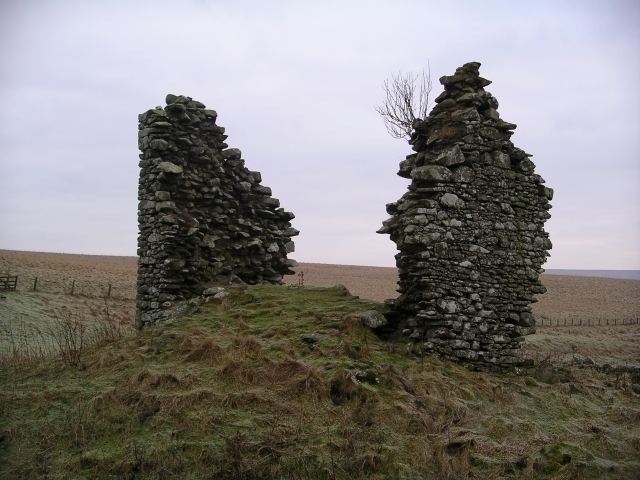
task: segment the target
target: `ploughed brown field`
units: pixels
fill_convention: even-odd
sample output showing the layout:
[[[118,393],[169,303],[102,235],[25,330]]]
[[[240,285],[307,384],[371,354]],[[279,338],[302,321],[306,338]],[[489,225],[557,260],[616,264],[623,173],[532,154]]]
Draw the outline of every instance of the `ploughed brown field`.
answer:
[[[542,274],[542,281],[548,290],[546,294],[537,296],[539,301],[532,306],[535,315],[541,319],[567,320],[576,322],[580,319],[597,323],[598,319],[611,321],[625,319],[626,323],[640,317],[640,281],[634,280]],[[343,284],[356,296],[381,302],[386,299],[397,297],[397,272],[396,268],[302,263],[295,269],[297,273],[304,273],[304,284],[312,286],[332,286],[336,284]],[[299,277],[286,277],[287,283],[298,283]]]
[[[524,350],[534,356],[548,355],[565,356],[575,354],[594,357],[596,361],[640,364],[640,325],[634,324],[640,317],[640,281],[608,278],[553,275],[542,275],[542,281],[548,290],[532,308],[540,327],[537,334],[527,337]],[[123,322],[133,319],[136,278],[136,257],[81,255],[0,250],[0,274],[18,275],[18,293],[6,292],[7,299],[0,300],[0,320],[24,320],[37,321],[40,316],[52,315],[61,307],[73,308],[86,317],[105,305]],[[295,270],[298,275],[285,277],[285,282],[298,284],[303,273],[304,285],[326,287],[343,284],[355,295],[380,302],[396,296],[397,272],[395,268],[302,263]],[[568,326],[550,327],[543,325],[550,321],[554,324],[567,322]],[[37,291],[33,293],[33,283],[38,276]],[[104,300],[111,284],[111,299]],[[74,295],[70,295],[73,285]]]

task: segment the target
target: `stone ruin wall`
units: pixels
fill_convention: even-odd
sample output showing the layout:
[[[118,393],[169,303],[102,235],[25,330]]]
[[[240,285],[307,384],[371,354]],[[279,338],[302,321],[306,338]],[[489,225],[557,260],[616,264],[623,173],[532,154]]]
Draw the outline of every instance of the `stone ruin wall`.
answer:
[[[525,336],[535,332],[535,322],[528,305],[536,301],[534,295],[546,292],[538,277],[552,244],[542,226],[548,218],[553,190],[544,186],[544,180],[536,174],[529,154],[514,146],[510,139],[516,125],[501,120],[497,111],[498,101],[483,88],[492,82],[479,76],[480,64],[474,62],[457,69],[453,76],[445,76],[440,79],[445,91],[435,99],[436,106],[425,120],[416,120],[410,142],[415,152],[400,163],[399,175],[412,180],[407,192],[397,202],[386,205],[391,217],[377,233],[389,233],[399,251],[396,256],[399,273],[399,298],[385,302],[391,307],[391,317],[402,332],[422,344],[424,349],[446,359],[463,362],[472,370],[509,370],[520,363],[518,350]]]
[[[295,215],[281,208],[278,200],[272,197],[271,188],[261,185],[261,174],[246,169],[240,150],[228,147],[224,128],[216,124],[217,113],[189,97],[168,95],[165,108],[157,107],[139,115],[140,180],[139,189],[138,285],[136,327],[141,328],[169,318],[176,305],[202,294],[205,282],[239,279],[247,283],[282,283],[282,276],[295,273],[289,269],[297,263],[286,258],[295,249],[291,237],[300,233],[289,224]]]

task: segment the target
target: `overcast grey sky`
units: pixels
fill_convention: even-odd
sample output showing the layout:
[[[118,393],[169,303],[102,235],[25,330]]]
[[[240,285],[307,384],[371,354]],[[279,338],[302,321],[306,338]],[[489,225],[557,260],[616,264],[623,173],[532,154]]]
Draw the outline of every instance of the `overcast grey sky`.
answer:
[[[394,72],[420,71],[430,61],[434,98],[443,90],[437,79],[470,60],[482,62],[481,75],[495,82],[487,88],[499,100],[501,117],[518,125],[512,141],[532,155],[538,171],[556,191],[547,227],[554,245],[547,268],[640,269],[640,10],[638,1],[336,1],[62,1],[0,1],[0,248],[75,253],[135,255],[137,230],[137,114],[163,103],[167,93],[188,95],[218,111],[218,123],[227,129],[229,147],[241,148],[248,168],[259,171],[284,208],[297,214],[292,224],[301,231],[293,258],[305,262],[394,266],[395,243],[375,232],[386,218],[385,204],[399,199],[409,183],[396,175],[398,164],[411,150],[405,141],[391,139],[374,108],[383,98],[382,82]]]

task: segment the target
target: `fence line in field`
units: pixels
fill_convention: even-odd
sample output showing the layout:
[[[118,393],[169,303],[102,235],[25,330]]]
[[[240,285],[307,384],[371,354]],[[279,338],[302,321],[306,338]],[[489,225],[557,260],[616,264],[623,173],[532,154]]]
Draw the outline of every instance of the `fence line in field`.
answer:
[[[111,283],[98,282],[94,281],[70,279],[57,279],[53,280],[42,277],[37,277],[15,276],[15,286],[14,290],[26,292],[36,292],[85,296],[90,297],[111,298],[126,300],[135,300],[135,286],[127,287],[119,287]]]
[[[562,327],[579,326],[612,326],[635,325],[640,325],[640,317],[634,318],[624,318],[620,319],[598,318],[597,321],[589,318],[585,320],[581,318],[577,319],[572,318],[569,320],[565,318],[563,319],[556,319],[542,318],[536,319],[536,326]]]

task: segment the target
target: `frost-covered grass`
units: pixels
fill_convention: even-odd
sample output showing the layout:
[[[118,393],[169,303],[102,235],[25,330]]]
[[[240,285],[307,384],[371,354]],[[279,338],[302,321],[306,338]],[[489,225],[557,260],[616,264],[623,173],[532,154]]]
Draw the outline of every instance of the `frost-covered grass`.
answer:
[[[86,347],[76,367],[58,357],[40,357],[31,362],[5,362],[0,373],[0,477],[5,478],[275,478],[631,478],[640,468],[640,400],[627,382],[589,370],[566,369],[573,379],[570,383],[547,385],[527,376],[506,376],[469,372],[462,367],[419,355],[406,343],[384,343],[363,327],[355,314],[370,309],[383,310],[383,305],[354,298],[342,287],[326,288],[263,286],[229,288],[232,296],[204,304],[194,315],[116,339],[104,338]],[[316,343],[301,341],[306,334],[315,334]]]

